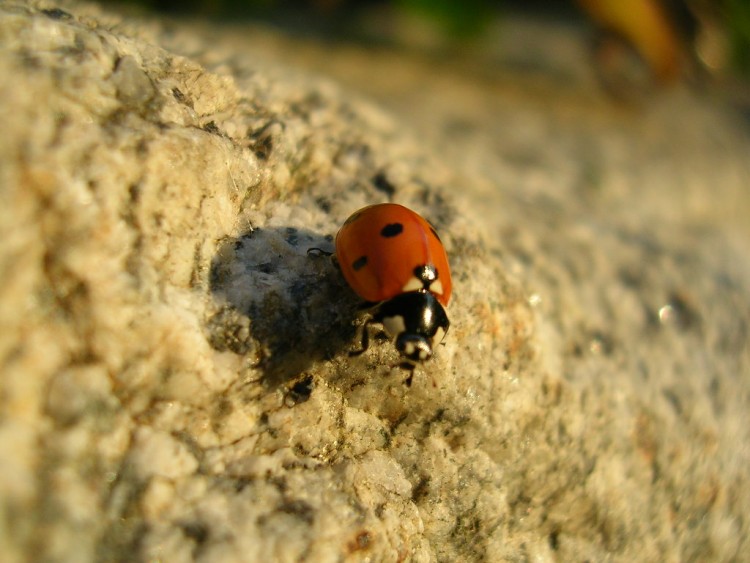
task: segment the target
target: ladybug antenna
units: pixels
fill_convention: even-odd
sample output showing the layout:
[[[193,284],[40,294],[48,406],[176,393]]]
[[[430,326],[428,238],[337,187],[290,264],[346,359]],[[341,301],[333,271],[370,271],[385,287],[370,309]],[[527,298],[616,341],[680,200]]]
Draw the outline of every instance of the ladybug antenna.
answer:
[[[307,256],[318,257],[323,256],[325,257],[332,256],[334,252],[327,251],[321,248],[317,247],[312,247],[307,249]]]

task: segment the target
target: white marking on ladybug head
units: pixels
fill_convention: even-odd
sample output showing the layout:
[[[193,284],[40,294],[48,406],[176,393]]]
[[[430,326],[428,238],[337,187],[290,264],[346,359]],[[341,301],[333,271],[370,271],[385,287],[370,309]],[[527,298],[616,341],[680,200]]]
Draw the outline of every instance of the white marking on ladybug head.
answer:
[[[402,287],[402,291],[405,293],[414,291],[418,291],[422,289],[424,285],[422,281],[415,277],[410,277],[406,284]]]
[[[402,333],[396,339],[396,347],[402,356],[413,362],[420,362],[428,360],[432,355],[432,349],[428,340],[422,336],[418,335]]]
[[[442,295],[443,293],[443,287],[441,282],[440,279],[435,279],[429,286],[429,291],[435,294]]]
[[[384,328],[390,337],[395,337],[402,333],[406,330],[404,319],[401,315],[398,315],[390,317],[385,317],[382,322]]]
[[[433,342],[440,343],[442,342],[446,334],[446,331],[442,328],[444,327],[437,327],[435,334],[433,338]]]

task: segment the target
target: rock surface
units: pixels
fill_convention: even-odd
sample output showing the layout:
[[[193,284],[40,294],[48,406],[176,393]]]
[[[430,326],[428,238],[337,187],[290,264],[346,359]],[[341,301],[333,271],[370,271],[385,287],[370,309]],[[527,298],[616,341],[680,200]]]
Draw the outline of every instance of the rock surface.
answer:
[[[483,73],[450,61],[294,40],[258,27],[223,28],[122,18],[90,5],[4,2],[0,7],[0,197],[0,498],[0,539],[6,561],[153,560],[177,561],[738,560],[750,553],[750,395],[748,217],[750,207],[747,127],[731,109],[684,91],[675,91],[636,111],[612,108],[578,67],[529,75],[502,64]],[[391,345],[378,341],[362,357],[350,358],[358,304],[329,260],[306,253],[312,247],[330,249],[338,225],[357,207],[386,199],[404,203],[432,219],[448,248],[454,275],[451,332],[437,355],[406,388]]]

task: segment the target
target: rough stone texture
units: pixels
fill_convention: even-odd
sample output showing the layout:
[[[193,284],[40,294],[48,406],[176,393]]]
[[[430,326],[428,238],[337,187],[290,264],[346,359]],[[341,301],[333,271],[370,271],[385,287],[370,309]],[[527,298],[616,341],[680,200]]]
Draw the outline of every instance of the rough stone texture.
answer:
[[[599,97],[581,64],[528,74],[511,63],[522,37],[549,38],[547,31],[512,26],[496,49],[509,57],[481,72],[451,61],[289,39],[253,26],[235,29],[123,19],[86,4],[0,4],[0,272],[0,540],[5,561],[155,560],[256,561],[742,560],[750,553],[750,397],[748,219],[748,126],[720,103],[681,90],[634,111],[615,108]],[[357,303],[328,259],[306,254],[309,247],[331,248],[337,225],[359,205],[392,199],[413,207],[434,221],[450,253],[455,283],[451,330],[437,357],[405,388],[391,345],[379,341],[362,357],[352,358]],[[375,104],[353,92],[366,87]],[[577,43],[562,41],[561,58]]]

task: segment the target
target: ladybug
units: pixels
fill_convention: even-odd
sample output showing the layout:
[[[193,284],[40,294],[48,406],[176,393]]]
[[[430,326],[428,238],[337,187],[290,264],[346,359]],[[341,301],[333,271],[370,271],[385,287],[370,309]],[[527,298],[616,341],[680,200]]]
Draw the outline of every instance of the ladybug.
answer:
[[[368,206],[357,211],[349,217],[338,232],[335,242],[335,255],[345,279],[354,292],[367,302],[373,305],[362,332],[362,348],[352,354],[362,354],[368,347],[368,329],[371,324],[380,324],[392,339],[403,360],[400,366],[413,372],[416,365],[432,357],[434,343],[440,343],[450,324],[444,308],[448,305],[452,288],[450,271],[446,252],[434,228],[420,215],[401,205],[386,203]]]

